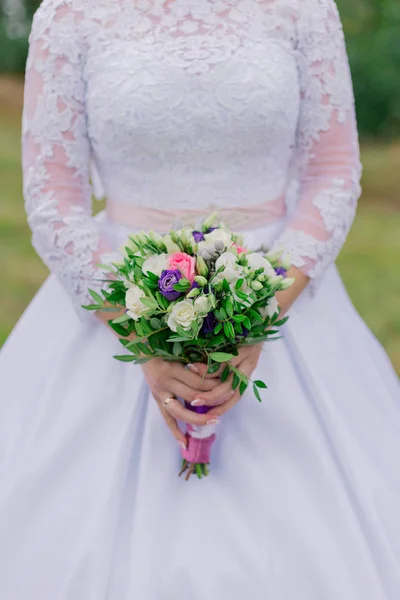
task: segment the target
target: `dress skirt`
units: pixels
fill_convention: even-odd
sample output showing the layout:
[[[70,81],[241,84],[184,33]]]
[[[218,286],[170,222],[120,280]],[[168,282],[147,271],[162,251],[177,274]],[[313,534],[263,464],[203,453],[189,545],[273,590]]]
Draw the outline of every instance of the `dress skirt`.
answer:
[[[334,265],[328,269],[316,290],[307,289],[293,306],[281,340],[266,343],[253,379],[263,379],[268,385],[260,405],[250,392],[222,419],[213,449],[210,477],[187,482],[177,476],[181,461],[179,449],[148,389],[140,366],[122,363],[111,358],[121,349],[117,337],[100,322],[80,320],[56,277],[49,277],[21,318],[0,354],[0,599],[5,600],[307,600],[400,600],[400,404],[398,380],[384,351],[354,309]],[[276,225],[246,234],[249,246],[275,237]],[[115,226],[102,222],[115,239]]]

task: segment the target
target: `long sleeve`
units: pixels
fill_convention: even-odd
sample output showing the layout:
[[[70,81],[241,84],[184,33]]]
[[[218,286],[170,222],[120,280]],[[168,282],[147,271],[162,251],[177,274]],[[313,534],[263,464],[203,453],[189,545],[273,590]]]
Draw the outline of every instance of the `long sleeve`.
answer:
[[[278,241],[290,255],[293,263],[311,278],[319,277],[336,258],[345,240],[353,220],[360,191],[360,180],[361,170],[352,85],[341,23],[335,3],[331,0],[308,0],[300,3],[300,16],[297,22],[297,46],[296,50],[300,87],[300,112],[296,140],[297,169],[299,186],[296,206],[283,233]]]
[[[91,302],[87,289],[100,287],[99,280],[102,275],[95,266],[108,249],[106,241],[102,239],[98,225],[91,213],[91,187],[89,181],[89,158],[90,148],[86,130],[85,97],[85,84],[83,76],[83,54],[78,36],[80,13],[72,8],[72,0],[44,0],[35,16],[30,39],[30,49],[27,63],[23,119],[23,171],[25,203],[34,247],[48,268],[56,274],[71,297],[81,316],[86,313],[79,306]]]

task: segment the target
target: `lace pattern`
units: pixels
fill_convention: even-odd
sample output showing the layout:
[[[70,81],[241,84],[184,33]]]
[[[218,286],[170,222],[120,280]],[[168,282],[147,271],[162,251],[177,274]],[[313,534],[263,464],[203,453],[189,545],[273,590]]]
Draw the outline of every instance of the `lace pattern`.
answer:
[[[78,306],[88,301],[88,287],[97,288],[100,275],[95,265],[112,249],[91,213],[90,160],[94,160],[106,195],[115,201],[153,209],[170,208],[172,224],[176,210],[214,206],[234,209],[272,201],[286,194],[289,220],[280,240],[292,256],[293,263],[313,278],[319,277],[338,254],[352,222],[359,193],[360,168],[352,86],[339,16],[333,0],[58,0],[43,0],[33,22],[26,76],[23,134],[24,195],[34,246],[51,270],[56,272]]]

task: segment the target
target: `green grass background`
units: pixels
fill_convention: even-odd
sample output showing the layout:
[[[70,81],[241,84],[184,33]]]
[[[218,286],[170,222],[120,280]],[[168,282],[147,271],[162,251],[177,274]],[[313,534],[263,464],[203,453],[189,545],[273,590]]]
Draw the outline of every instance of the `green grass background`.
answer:
[[[400,144],[363,143],[362,148],[362,159],[364,167],[363,192],[356,220],[338,261],[339,268],[349,293],[357,309],[378,338],[385,346],[395,367],[400,375]],[[47,271],[31,247],[29,230],[26,222],[21,189],[20,142],[20,119],[22,104],[22,85],[19,79],[2,78],[0,82],[0,258],[1,269],[0,320],[0,344],[4,342],[12,328],[47,275]]]

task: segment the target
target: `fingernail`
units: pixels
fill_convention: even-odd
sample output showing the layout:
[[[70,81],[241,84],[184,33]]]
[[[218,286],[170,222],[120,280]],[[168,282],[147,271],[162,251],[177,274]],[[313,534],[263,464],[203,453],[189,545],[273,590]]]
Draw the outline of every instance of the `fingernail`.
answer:
[[[200,399],[195,399],[195,400],[191,402],[191,406],[203,406],[204,404],[204,402]]]
[[[189,363],[188,365],[187,363],[187,369],[194,373],[199,373],[199,369],[193,364]]]
[[[178,442],[182,449],[185,450],[187,449],[187,447],[185,443],[181,441]]]
[[[207,425],[216,425],[220,423],[220,420],[217,418],[213,418],[206,422]]]

